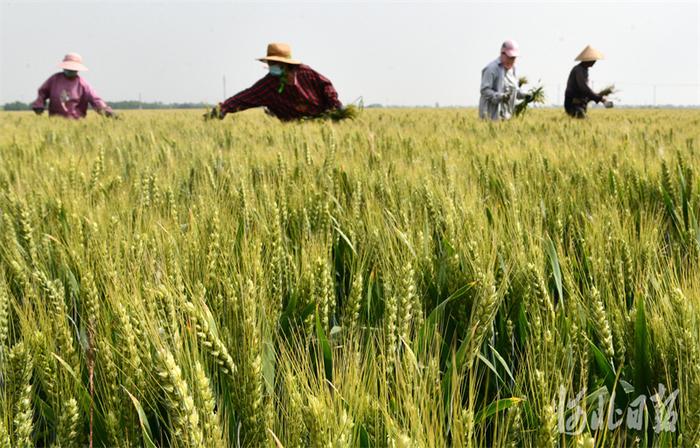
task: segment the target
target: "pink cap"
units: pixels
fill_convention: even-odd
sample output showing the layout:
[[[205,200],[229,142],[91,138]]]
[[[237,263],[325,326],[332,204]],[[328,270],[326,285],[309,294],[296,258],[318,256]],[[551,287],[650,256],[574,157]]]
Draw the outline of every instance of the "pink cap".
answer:
[[[509,57],[515,57],[519,56],[519,47],[516,41],[510,40],[506,40],[501,47],[501,53],[505,54]]]
[[[82,64],[82,58],[79,54],[75,53],[69,53],[64,56],[63,61],[57,66],[63,69],[77,71],[88,71],[88,68]]]

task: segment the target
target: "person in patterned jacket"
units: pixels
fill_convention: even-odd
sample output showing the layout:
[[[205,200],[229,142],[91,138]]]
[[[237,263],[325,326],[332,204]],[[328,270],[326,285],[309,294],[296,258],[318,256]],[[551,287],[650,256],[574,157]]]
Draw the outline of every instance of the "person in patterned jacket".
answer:
[[[317,116],[343,107],[338,98],[337,92],[330,80],[298,60],[292,58],[290,45],[282,43],[270,43],[267,48],[267,56],[257,59],[268,64],[269,73],[249,88],[240,92],[214,107],[209,114],[209,118],[217,118],[222,119],[228,114],[258,107],[264,107],[268,113],[283,121],[288,121]]]

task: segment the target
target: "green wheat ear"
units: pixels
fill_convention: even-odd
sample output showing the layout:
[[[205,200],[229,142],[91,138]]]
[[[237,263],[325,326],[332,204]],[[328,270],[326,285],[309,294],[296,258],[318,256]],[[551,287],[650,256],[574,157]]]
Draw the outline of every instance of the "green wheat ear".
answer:
[[[569,120],[562,109],[539,109],[523,120],[486,124],[470,109],[369,109],[353,122],[353,106],[299,123],[280,123],[255,110],[241,114],[228,126],[194,123],[200,111],[144,111],[113,127],[94,115],[82,121],[35,119],[33,114],[0,113],[0,448],[38,446],[263,446],[308,447],[383,446],[442,447],[619,446],[629,444],[693,446],[700,429],[700,265],[697,110],[592,110],[588,121]],[[589,421],[599,395],[616,391],[621,403],[652,396],[659,384],[681,391],[672,410],[679,416],[676,432],[635,431],[622,426],[595,430]],[[567,405],[580,391],[589,422],[578,437],[560,434],[557,416],[568,420],[576,412]],[[647,401],[644,425],[653,426],[652,403]],[[212,105],[207,120],[222,112]],[[615,416],[607,401],[602,412]]]

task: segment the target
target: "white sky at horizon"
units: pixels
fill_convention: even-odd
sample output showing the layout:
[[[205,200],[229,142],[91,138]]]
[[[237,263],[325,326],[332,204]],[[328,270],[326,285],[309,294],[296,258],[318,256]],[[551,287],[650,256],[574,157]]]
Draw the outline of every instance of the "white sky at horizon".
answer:
[[[105,100],[134,100],[172,102],[217,102],[223,99],[222,76],[226,77],[227,97],[249,86],[265,74],[265,66],[254,59],[264,55],[268,41],[290,42],[294,56],[331,79],[344,103],[363,96],[365,104],[407,105],[477,105],[481,69],[497,56],[501,42],[510,37],[519,42],[522,54],[517,63],[518,75],[543,84],[550,104],[562,104],[565,82],[577,54],[589,43],[607,56],[589,72],[596,88],[615,83],[619,102],[632,105],[653,104],[655,91],[657,104],[700,105],[700,1],[672,2],[556,2],[552,1],[468,2],[303,2],[143,1],[44,2],[0,0],[0,103],[34,100],[38,86],[57,70],[56,65],[69,50],[80,53],[91,70],[83,75]]]

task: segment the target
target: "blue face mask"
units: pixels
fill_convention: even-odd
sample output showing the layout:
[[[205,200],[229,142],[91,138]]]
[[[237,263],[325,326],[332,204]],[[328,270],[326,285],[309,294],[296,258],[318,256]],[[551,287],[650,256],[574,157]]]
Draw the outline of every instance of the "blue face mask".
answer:
[[[280,76],[282,75],[284,71],[282,67],[278,65],[270,65],[269,68],[269,73],[274,76]]]

